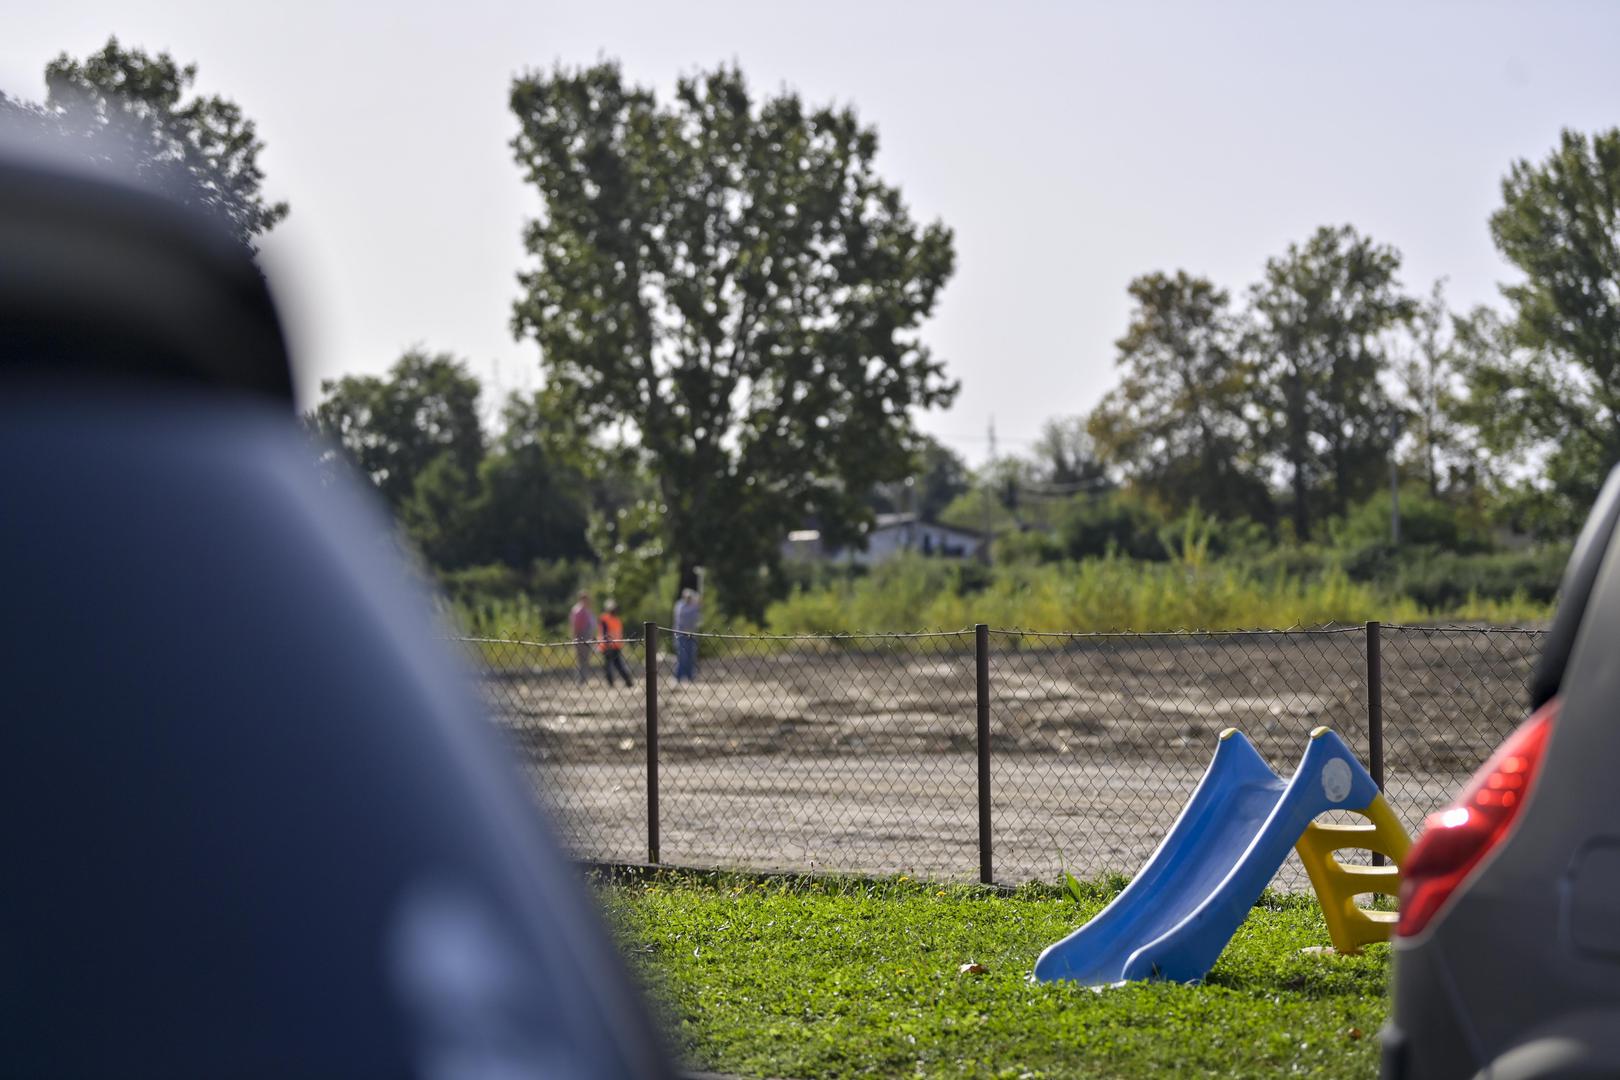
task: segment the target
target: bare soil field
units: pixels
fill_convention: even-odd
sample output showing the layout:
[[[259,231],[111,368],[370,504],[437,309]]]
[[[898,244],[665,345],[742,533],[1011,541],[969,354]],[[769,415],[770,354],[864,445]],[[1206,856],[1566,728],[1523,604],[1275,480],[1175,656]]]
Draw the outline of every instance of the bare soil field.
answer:
[[[659,687],[661,857],[667,862],[745,868],[909,873],[934,878],[971,878],[978,873],[975,664],[969,637],[921,643],[875,639],[835,646],[736,648],[737,642],[703,644],[732,653],[703,659],[697,683],[677,685],[669,658],[661,657]],[[1008,881],[1134,871],[1162,837],[1195,784],[1223,727],[1242,729],[1280,772],[1292,771],[1312,727],[1330,725],[1366,755],[1368,721],[1366,637],[1355,631],[1037,639],[995,635],[989,662],[995,876]],[[646,706],[643,657],[637,646],[626,653],[638,685],[608,689],[595,667],[582,685],[571,671],[508,656],[482,680],[485,694],[575,851],[586,858],[646,859]],[[1444,801],[1523,716],[1523,689],[1540,635],[1459,629],[1385,628],[1381,648],[1386,790],[1410,830]],[[1303,886],[1303,871],[1291,864],[1277,884]]]

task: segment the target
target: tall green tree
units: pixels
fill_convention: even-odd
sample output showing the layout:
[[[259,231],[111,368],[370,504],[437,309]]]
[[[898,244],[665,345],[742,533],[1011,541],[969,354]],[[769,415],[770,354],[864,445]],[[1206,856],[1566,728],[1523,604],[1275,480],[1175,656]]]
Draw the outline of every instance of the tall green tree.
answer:
[[[1382,483],[1397,413],[1379,380],[1388,363],[1386,331],[1412,317],[1415,303],[1402,292],[1397,276],[1401,261],[1398,251],[1345,227],[1321,227],[1304,245],[1292,244],[1284,255],[1267,261],[1263,280],[1251,289],[1248,343],[1254,359],[1258,403],[1264,414],[1262,431],[1271,452],[1290,478],[1294,535],[1308,539],[1315,516],[1323,510],[1340,516]]]
[[[1411,450],[1406,465],[1420,475],[1431,498],[1477,495],[1494,473],[1466,416],[1465,372],[1472,357],[1494,359],[1500,355],[1498,321],[1487,308],[1463,315],[1454,314],[1445,300],[1444,279],[1435,282],[1428,296],[1416,304],[1394,364],[1400,407],[1406,414],[1406,432]]]
[[[47,96],[42,105],[0,95],[0,119],[36,138],[46,139],[93,165],[129,175],[219,219],[241,241],[249,244],[288,214],[287,203],[268,201],[260,190],[265,177],[258,158],[264,147],[254,124],[237,104],[223,96],[188,94],[196,78],[196,64],[181,66],[166,52],[155,54],[122,46],[111,37],[104,48],[80,61],[63,53],[46,67]]]
[[[1025,540],[1008,542],[1032,551],[1038,550],[1063,520],[1071,500],[1093,498],[1116,487],[1088,429],[1088,415],[1074,415],[1048,418],[1026,454],[999,457],[980,471],[979,482],[991,496],[997,510],[1007,510],[1007,523],[1027,535]],[[982,530],[999,531],[1003,521],[993,510],[991,516],[973,527]]]
[[[1410,323],[1409,350],[1395,363],[1404,405],[1411,417],[1411,432],[1429,496],[1438,497],[1441,485],[1441,458],[1450,441],[1445,428],[1455,369],[1454,349],[1449,328],[1452,319],[1444,298],[1444,281],[1436,281],[1428,298],[1415,306]]]
[[[925,435],[920,439],[915,476],[915,511],[922,520],[934,522],[949,504],[971,487],[972,479],[970,471],[961,456],[935,438]]]
[[[1089,430],[1103,459],[1118,467],[1135,488],[1176,514],[1196,504],[1219,517],[1269,517],[1269,494],[1250,464],[1250,435],[1243,409],[1248,398],[1248,372],[1241,358],[1229,294],[1204,278],[1178,271],[1173,275],[1155,272],[1134,279],[1127,288],[1135,304],[1126,333],[1116,343],[1121,380],[1092,413]]]
[[[1446,404],[1448,416],[1462,442],[1469,466],[1477,471],[1481,481],[1497,489],[1512,485],[1514,476],[1522,479],[1541,474],[1542,466],[1532,462],[1523,435],[1524,381],[1542,382],[1555,376],[1547,367],[1545,354],[1535,354],[1523,349],[1511,319],[1498,309],[1482,304],[1455,317],[1451,351],[1461,389]]]
[[[1620,128],[1589,136],[1566,130],[1552,153],[1540,163],[1515,162],[1502,184],[1503,204],[1489,223],[1498,250],[1524,275],[1521,281],[1502,287],[1511,310],[1510,341],[1476,351],[1468,372],[1473,416],[1489,451],[1542,461],[1548,528],[1556,531],[1574,528],[1610,469],[1620,458]],[[1479,336],[1488,343],[1489,327]]]
[[[877,485],[869,502],[877,512],[912,512],[925,521],[936,521],[939,515],[951,502],[970,488],[972,481],[968,467],[961,457],[934,437],[925,434],[918,437],[913,450],[914,460],[910,473],[904,479]]]
[[[954,499],[940,514],[938,519],[941,523],[991,536],[1013,531],[1022,531],[1026,525],[1024,492],[1036,483],[1034,463],[1016,456],[1000,456],[974,469],[971,478],[972,486]]]
[[[512,395],[503,407],[499,433],[493,438],[491,449],[478,468],[477,503],[471,516],[476,529],[471,545],[474,559],[523,569],[538,559],[582,559],[592,554],[586,538],[590,497],[582,473],[554,450],[549,436],[552,425],[543,395]]]
[[[1043,485],[1063,494],[1104,492],[1113,486],[1095,439],[1089,428],[1090,416],[1051,417],[1043,424],[1040,435],[1031,447],[1030,453],[1036,469],[1036,479]]]
[[[917,336],[954,266],[951,233],[940,223],[918,226],[895,189],[876,173],[877,134],[848,108],[810,108],[790,91],[756,100],[738,69],[727,67],[679,81],[668,102],[625,81],[616,63],[528,74],[514,81],[510,102],[519,124],[514,153],[543,205],[523,234],[529,257],[514,310],[513,331],[538,343],[549,389],[586,425],[624,432],[638,442],[658,485],[657,519],[683,582],[698,563],[709,566],[724,607],[753,615],[761,611],[777,571],[781,538],[808,516],[834,545],[855,542],[871,511],[866,499],[876,484],[904,477],[910,468],[914,411],[948,404],[957,388]]]
[[[343,450],[358,470],[373,482],[393,510],[400,511],[436,458],[447,459],[432,477],[433,505],[443,506],[447,489],[458,487],[470,499],[486,444],[478,412],[479,383],[463,362],[448,353],[431,354],[415,348],[405,353],[384,376],[350,376],[322,382],[323,399],[308,418],[309,427]]]
[[[415,477],[411,489],[397,508],[397,519],[429,565],[442,570],[458,569],[484,561],[479,556],[479,522],[476,480],[453,454],[443,453],[431,459]]]
[[[384,376],[352,376],[322,384],[326,397],[306,418],[306,424],[372,480],[428,563],[442,571],[498,563],[523,573],[537,561],[584,559],[592,553],[586,535],[591,493],[573,457],[561,451],[556,428],[567,427],[550,414],[546,394],[510,395],[503,406],[495,435],[487,440],[479,420],[479,381],[453,355],[408,351]],[[610,485],[619,478],[604,473]]]

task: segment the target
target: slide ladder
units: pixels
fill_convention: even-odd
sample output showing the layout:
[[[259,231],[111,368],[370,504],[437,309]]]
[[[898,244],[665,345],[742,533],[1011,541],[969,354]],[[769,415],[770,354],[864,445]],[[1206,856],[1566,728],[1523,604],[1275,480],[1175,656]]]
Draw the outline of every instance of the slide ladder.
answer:
[[[1346,955],[1358,952],[1365,945],[1390,939],[1398,913],[1360,907],[1357,898],[1372,894],[1397,896],[1400,883],[1400,870],[1412,842],[1380,792],[1364,810],[1355,811],[1367,820],[1367,824],[1335,824],[1311,822],[1294,846],[1315,891],[1335,950]],[[1385,865],[1344,864],[1333,857],[1341,850],[1366,850],[1385,857]]]

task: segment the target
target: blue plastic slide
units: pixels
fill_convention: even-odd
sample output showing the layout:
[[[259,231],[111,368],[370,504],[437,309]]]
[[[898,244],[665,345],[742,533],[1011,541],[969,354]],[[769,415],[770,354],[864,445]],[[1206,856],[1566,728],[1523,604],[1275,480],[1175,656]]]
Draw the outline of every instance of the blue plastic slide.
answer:
[[[1314,817],[1331,809],[1364,809],[1378,796],[1378,789],[1352,752],[1336,734],[1322,727],[1315,731],[1294,777],[1284,784],[1242,734],[1231,728],[1223,732],[1210,766],[1171,831],[1130,885],[1090,922],[1043,952],[1034,967],[1039,980],[1073,979],[1092,986],[1146,978],[1191,982],[1203,978]]]

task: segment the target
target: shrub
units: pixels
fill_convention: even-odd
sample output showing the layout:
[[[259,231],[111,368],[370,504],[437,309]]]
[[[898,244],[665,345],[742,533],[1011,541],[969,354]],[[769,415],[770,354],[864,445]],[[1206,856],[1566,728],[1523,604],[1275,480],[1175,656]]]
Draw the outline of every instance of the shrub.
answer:
[[[1391,577],[1394,590],[1425,608],[1441,610],[1481,601],[1504,601],[1520,598],[1531,604],[1547,606],[1554,600],[1569,552],[1566,546],[1550,546],[1530,551],[1467,556],[1448,552],[1429,552],[1420,557],[1403,560],[1393,568]]]
[[[1034,564],[1058,561],[1065,555],[1061,541],[1045,532],[1032,530],[1005,534],[996,538],[993,543],[993,560],[997,565],[1016,564]]]
[[[1420,489],[1402,489],[1400,497],[1400,529],[1402,546],[1431,547],[1459,553],[1476,553],[1490,550],[1492,542],[1484,523],[1472,507],[1432,497]],[[1392,500],[1388,490],[1373,495],[1352,509],[1344,519],[1332,523],[1330,529],[1336,546],[1346,551],[1390,545],[1392,538]]]
[[[1078,560],[1118,554],[1133,559],[1156,561],[1166,559],[1168,554],[1160,535],[1167,522],[1144,503],[1128,494],[1115,492],[1102,495],[1078,495],[1065,507],[1058,525],[1058,538],[1064,552],[1069,558]]]

